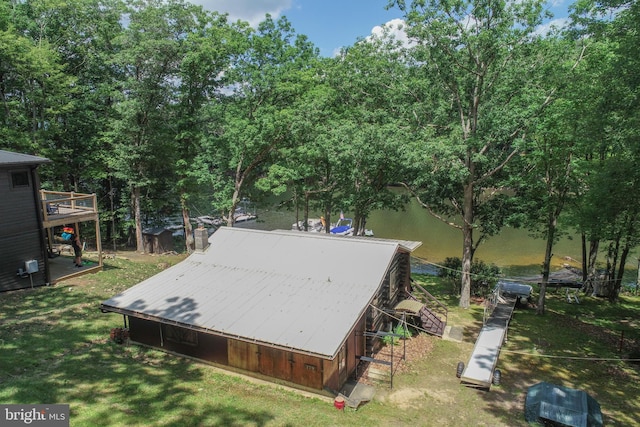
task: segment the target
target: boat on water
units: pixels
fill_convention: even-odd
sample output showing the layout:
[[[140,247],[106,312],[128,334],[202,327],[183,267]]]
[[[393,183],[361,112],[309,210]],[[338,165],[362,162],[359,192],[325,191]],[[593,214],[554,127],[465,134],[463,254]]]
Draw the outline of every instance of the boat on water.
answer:
[[[341,217],[337,223],[331,225],[330,230],[330,234],[344,236],[350,236],[354,235],[353,219]],[[323,217],[319,218],[309,218],[307,221],[306,231],[311,232],[325,232],[325,222]],[[305,224],[303,219],[292,224],[292,230],[297,231],[305,231]],[[365,236],[373,237],[373,231],[369,229],[365,229]]]
[[[325,223],[322,217],[320,218],[309,218],[305,228],[305,221],[303,220],[298,221],[292,224],[292,231],[299,231],[320,232],[324,232]]]
[[[196,223],[208,225],[217,227],[222,225],[224,222],[222,218],[205,215],[206,216],[200,216],[195,218]]]
[[[353,224],[353,220],[350,218],[345,218],[341,217],[335,225],[330,229],[330,233],[336,235],[341,235],[345,236],[349,235],[353,235],[354,231]]]
[[[234,216],[234,223],[237,223],[249,221],[257,219],[257,214],[251,211],[245,206],[241,206],[235,209]],[[194,218],[196,223],[201,224],[217,227],[224,225],[228,223],[226,216],[217,217],[206,215]]]

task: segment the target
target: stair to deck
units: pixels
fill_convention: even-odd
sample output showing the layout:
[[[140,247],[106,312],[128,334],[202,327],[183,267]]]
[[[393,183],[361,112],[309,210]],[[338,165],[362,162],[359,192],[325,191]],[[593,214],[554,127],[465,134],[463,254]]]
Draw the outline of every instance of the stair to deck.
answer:
[[[444,321],[433,312],[425,305],[419,312],[421,323],[422,328],[426,330],[430,333],[442,337],[446,326],[446,321]]]
[[[416,313],[414,312],[419,319],[421,328],[431,334],[442,337],[444,334],[447,323],[448,309],[420,285],[413,284],[418,290],[420,294],[419,297],[410,293],[408,295],[408,299],[418,302],[422,304],[421,308]]]

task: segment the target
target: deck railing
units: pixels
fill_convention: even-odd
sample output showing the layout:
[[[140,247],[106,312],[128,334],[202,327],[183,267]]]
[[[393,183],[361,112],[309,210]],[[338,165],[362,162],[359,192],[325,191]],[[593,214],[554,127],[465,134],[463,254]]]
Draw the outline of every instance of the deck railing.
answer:
[[[71,192],[58,192],[45,190],[41,190],[41,201],[43,209],[44,219],[46,220],[51,216],[62,214],[64,212],[78,212],[85,211],[88,213],[97,213],[97,199],[95,194],[87,194]]]

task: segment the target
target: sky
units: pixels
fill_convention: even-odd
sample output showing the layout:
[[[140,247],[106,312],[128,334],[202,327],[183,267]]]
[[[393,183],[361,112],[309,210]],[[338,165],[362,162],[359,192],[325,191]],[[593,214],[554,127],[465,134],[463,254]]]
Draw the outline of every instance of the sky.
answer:
[[[402,19],[402,13],[397,9],[385,10],[388,0],[191,0],[192,3],[199,4],[208,10],[228,13],[231,21],[241,20],[249,22],[254,28],[269,13],[275,19],[285,15],[297,34],[304,34],[319,49],[322,56],[329,57],[335,56],[339,52],[341,47],[351,46],[361,38],[365,38],[375,32],[376,28],[395,19]],[[566,11],[569,0],[551,0],[550,7],[558,19],[566,16]]]

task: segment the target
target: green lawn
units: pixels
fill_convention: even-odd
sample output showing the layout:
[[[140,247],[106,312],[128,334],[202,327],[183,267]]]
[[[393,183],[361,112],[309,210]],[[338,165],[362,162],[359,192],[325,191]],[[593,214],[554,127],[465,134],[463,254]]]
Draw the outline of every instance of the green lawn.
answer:
[[[0,294],[0,403],[70,403],[72,426],[324,426],[398,425],[524,426],[523,409],[526,387],[543,380],[581,388],[591,393],[601,404],[607,425],[640,425],[640,365],[611,360],[582,360],[583,355],[612,360],[628,356],[633,340],[638,341],[637,327],[640,316],[640,298],[626,297],[617,305],[586,297],[580,305],[566,304],[560,294],[550,294],[546,316],[536,316],[533,309],[518,310],[514,316],[498,366],[502,371],[502,384],[486,393],[461,386],[455,375],[457,362],[468,358],[482,321],[482,306],[476,305],[467,311],[457,308],[457,299],[439,279],[421,276],[415,278],[450,307],[450,323],[465,328],[465,341],[458,343],[432,338],[432,350],[426,355],[410,355],[405,369],[395,377],[393,390],[384,384],[379,386],[374,400],[357,410],[337,411],[328,399],[303,395],[284,388],[229,375],[209,365],[134,345],[118,345],[109,341],[109,330],[122,324],[121,315],[100,313],[99,303],[182,258],[175,256],[131,260],[121,257],[105,260],[105,271],[53,286]],[[622,317],[631,321],[627,326],[619,322]],[[626,336],[620,351],[622,329]]]

